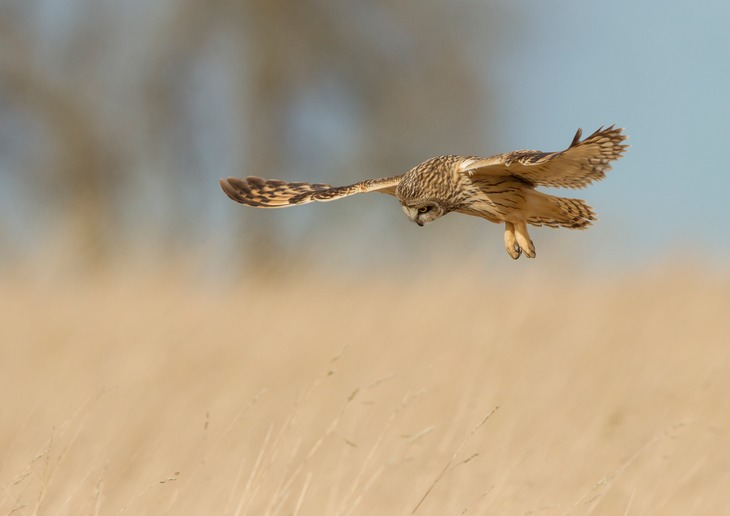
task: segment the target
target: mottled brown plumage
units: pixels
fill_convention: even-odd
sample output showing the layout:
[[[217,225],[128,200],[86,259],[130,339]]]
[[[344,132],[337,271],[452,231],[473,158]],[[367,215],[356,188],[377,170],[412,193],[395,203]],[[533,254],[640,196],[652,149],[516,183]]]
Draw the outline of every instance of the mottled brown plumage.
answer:
[[[563,151],[547,153],[530,150],[520,150],[485,158],[450,155],[429,159],[402,175],[362,181],[348,186],[334,187],[325,184],[295,183],[251,177],[240,179],[231,177],[220,181],[224,192],[234,201],[254,207],[279,208],[314,202],[327,202],[360,193],[377,192],[393,195],[398,198],[407,216],[420,227],[452,211],[483,218],[492,222],[505,224],[504,245],[511,257],[517,259],[523,252],[529,257],[535,257],[535,249],[527,230],[528,225],[584,229],[596,218],[592,210],[583,200],[553,196],[536,190],[537,186],[581,188],[603,178],[611,167],[610,162],[619,159],[627,149],[622,129],[612,127],[601,128],[583,140],[579,129],[569,147]]]

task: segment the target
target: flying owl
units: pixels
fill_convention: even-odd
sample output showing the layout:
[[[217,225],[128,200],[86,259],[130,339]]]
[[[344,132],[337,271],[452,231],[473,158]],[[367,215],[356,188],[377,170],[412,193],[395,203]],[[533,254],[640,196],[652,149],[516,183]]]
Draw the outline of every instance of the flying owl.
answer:
[[[262,208],[280,208],[315,202],[328,202],[361,193],[378,192],[396,196],[410,221],[423,226],[451,212],[480,217],[495,223],[505,223],[504,244],[509,255],[516,260],[524,253],[529,259],[536,256],[535,247],[528,233],[527,225],[585,229],[596,219],[595,211],[582,200],[556,196],[535,190],[539,186],[551,187],[582,188],[605,177],[611,162],[620,158],[628,147],[622,129],[613,127],[600,128],[582,141],[579,128],[569,147],[563,151],[546,153],[532,150],[522,150],[486,157],[448,155],[429,159],[401,175],[362,181],[348,186],[334,187],[330,185],[264,179],[257,177],[237,178],[231,177],[219,181],[223,190],[232,200],[245,205]]]

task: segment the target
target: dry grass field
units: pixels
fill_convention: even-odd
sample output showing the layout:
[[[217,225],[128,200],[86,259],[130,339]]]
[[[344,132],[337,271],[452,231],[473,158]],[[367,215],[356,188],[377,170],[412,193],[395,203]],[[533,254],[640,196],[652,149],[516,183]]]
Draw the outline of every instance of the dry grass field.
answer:
[[[472,514],[519,515],[701,515],[726,513],[730,504],[730,277],[692,263],[595,278],[588,274],[546,273],[533,261],[515,273],[497,274],[444,271],[397,280],[397,274],[381,273],[374,281],[343,277],[327,280],[315,271],[300,279],[245,279],[226,287],[200,284],[175,271],[153,274],[110,273],[60,282],[37,281],[23,275],[4,279],[0,288],[0,515],[164,515],[449,515]]]

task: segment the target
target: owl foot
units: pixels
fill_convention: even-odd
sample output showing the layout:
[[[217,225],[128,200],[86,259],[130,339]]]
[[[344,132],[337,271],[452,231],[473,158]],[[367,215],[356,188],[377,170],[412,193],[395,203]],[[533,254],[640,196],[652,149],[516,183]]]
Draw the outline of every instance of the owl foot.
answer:
[[[530,241],[530,247],[527,249],[522,249],[524,250],[524,254],[529,258],[535,258],[536,256],[536,252],[533,244]]]
[[[514,226],[515,225],[509,222],[505,222],[505,226],[504,241],[507,252],[512,258],[516,260],[520,257],[522,253],[522,249],[518,243],[515,236]]]
[[[518,245],[521,247],[523,252],[529,258],[536,258],[536,252],[535,247],[529,236],[525,222],[521,222],[514,224],[514,235]]]

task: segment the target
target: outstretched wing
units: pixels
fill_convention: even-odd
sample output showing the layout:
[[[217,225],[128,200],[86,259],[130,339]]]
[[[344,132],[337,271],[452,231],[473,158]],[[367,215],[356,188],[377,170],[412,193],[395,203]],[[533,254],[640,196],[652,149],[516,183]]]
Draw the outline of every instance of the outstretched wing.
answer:
[[[622,133],[623,129],[612,126],[605,129],[600,128],[581,142],[582,129],[578,130],[570,146],[563,151],[547,153],[528,150],[520,150],[485,158],[468,158],[461,165],[461,169],[471,175],[512,175],[534,185],[553,187],[582,188],[605,177],[605,173],[611,168],[610,162],[619,159],[629,146],[622,142],[628,138]]]
[[[269,180],[251,176],[244,179],[230,177],[219,181],[223,190],[233,201],[250,206],[264,208],[281,208],[313,202],[327,202],[360,193],[378,192],[395,195],[395,190],[402,176],[394,176],[385,178],[365,180],[348,186],[336,187],[325,184],[315,184],[299,182],[287,182],[279,180]]]

